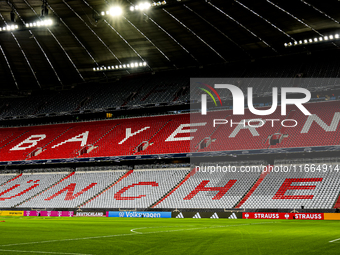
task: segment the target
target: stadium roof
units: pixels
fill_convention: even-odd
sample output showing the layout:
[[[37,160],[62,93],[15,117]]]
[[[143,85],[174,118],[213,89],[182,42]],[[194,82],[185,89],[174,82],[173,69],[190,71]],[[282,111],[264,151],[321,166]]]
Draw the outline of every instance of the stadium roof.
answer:
[[[277,1],[269,0],[237,0],[233,1],[223,0],[181,0],[169,0],[144,11],[130,11],[130,7],[141,3],[136,0],[119,0],[115,1],[97,0],[49,0],[45,3],[48,10],[46,17],[53,19],[53,25],[49,27],[27,27],[25,23],[36,23],[44,20],[41,16],[43,1],[33,0],[0,1],[0,27],[17,25],[18,29],[13,32],[0,30],[0,70],[2,90],[27,90],[68,85],[92,81],[106,80],[120,76],[130,74],[231,62],[303,52],[310,52],[328,49],[338,49],[340,40],[330,40],[326,42],[299,45],[295,47],[285,47],[284,43],[333,35],[340,31],[340,3],[336,1],[325,2],[314,0]],[[124,66],[124,64],[147,62],[145,67],[95,71],[92,68]],[[117,5],[123,7],[123,15],[116,17],[100,14]]]

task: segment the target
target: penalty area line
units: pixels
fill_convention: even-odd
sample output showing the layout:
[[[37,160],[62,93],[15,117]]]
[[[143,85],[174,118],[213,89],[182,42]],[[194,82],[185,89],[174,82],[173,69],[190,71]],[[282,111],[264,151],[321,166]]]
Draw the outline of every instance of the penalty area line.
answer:
[[[330,243],[338,241],[340,241],[340,238],[336,239],[328,242],[330,242]]]
[[[91,254],[75,253],[71,253],[55,252],[39,251],[32,251],[16,250],[8,250],[0,249],[0,252],[9,252],[26,253],[43,254],[55,254],[72,255],[93,255]]]

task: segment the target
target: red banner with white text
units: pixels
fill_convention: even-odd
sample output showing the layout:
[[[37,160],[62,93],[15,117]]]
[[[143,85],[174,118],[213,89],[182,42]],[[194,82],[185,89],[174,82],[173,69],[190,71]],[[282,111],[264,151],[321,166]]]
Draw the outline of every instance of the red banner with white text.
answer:
[[[324,220],[324,214],[322,213],[280,213],[262,212],[246,212],[242,214],[242,218],[245,219],[285,219],[310,220]]]

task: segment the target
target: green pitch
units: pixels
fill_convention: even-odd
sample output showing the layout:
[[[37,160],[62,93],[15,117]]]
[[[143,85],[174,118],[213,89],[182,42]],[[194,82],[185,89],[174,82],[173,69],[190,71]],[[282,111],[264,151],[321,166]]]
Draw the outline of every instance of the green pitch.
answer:
[[[0,254],[65,254],[91,254],[95,255],[110,254],[245,254],[334,254],[339,254],[340,248],[340,221],[260,220],[197,219],[153,219],[141,218],[137,219],[125,218],[78,218],[6,217],[0,217],[0,224]]]

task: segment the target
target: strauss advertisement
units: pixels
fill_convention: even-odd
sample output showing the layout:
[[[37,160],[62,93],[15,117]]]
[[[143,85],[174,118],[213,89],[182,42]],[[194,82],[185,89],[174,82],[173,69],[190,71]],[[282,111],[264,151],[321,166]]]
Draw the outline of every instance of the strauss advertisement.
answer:
[[[243,213],[242,218],[245,219],[283,219],[290,220],[294,219],[299,220],[324,220],[324,214],[322,213],[273,213],[265,212],[261,213],[245,212],[247,213]]]

